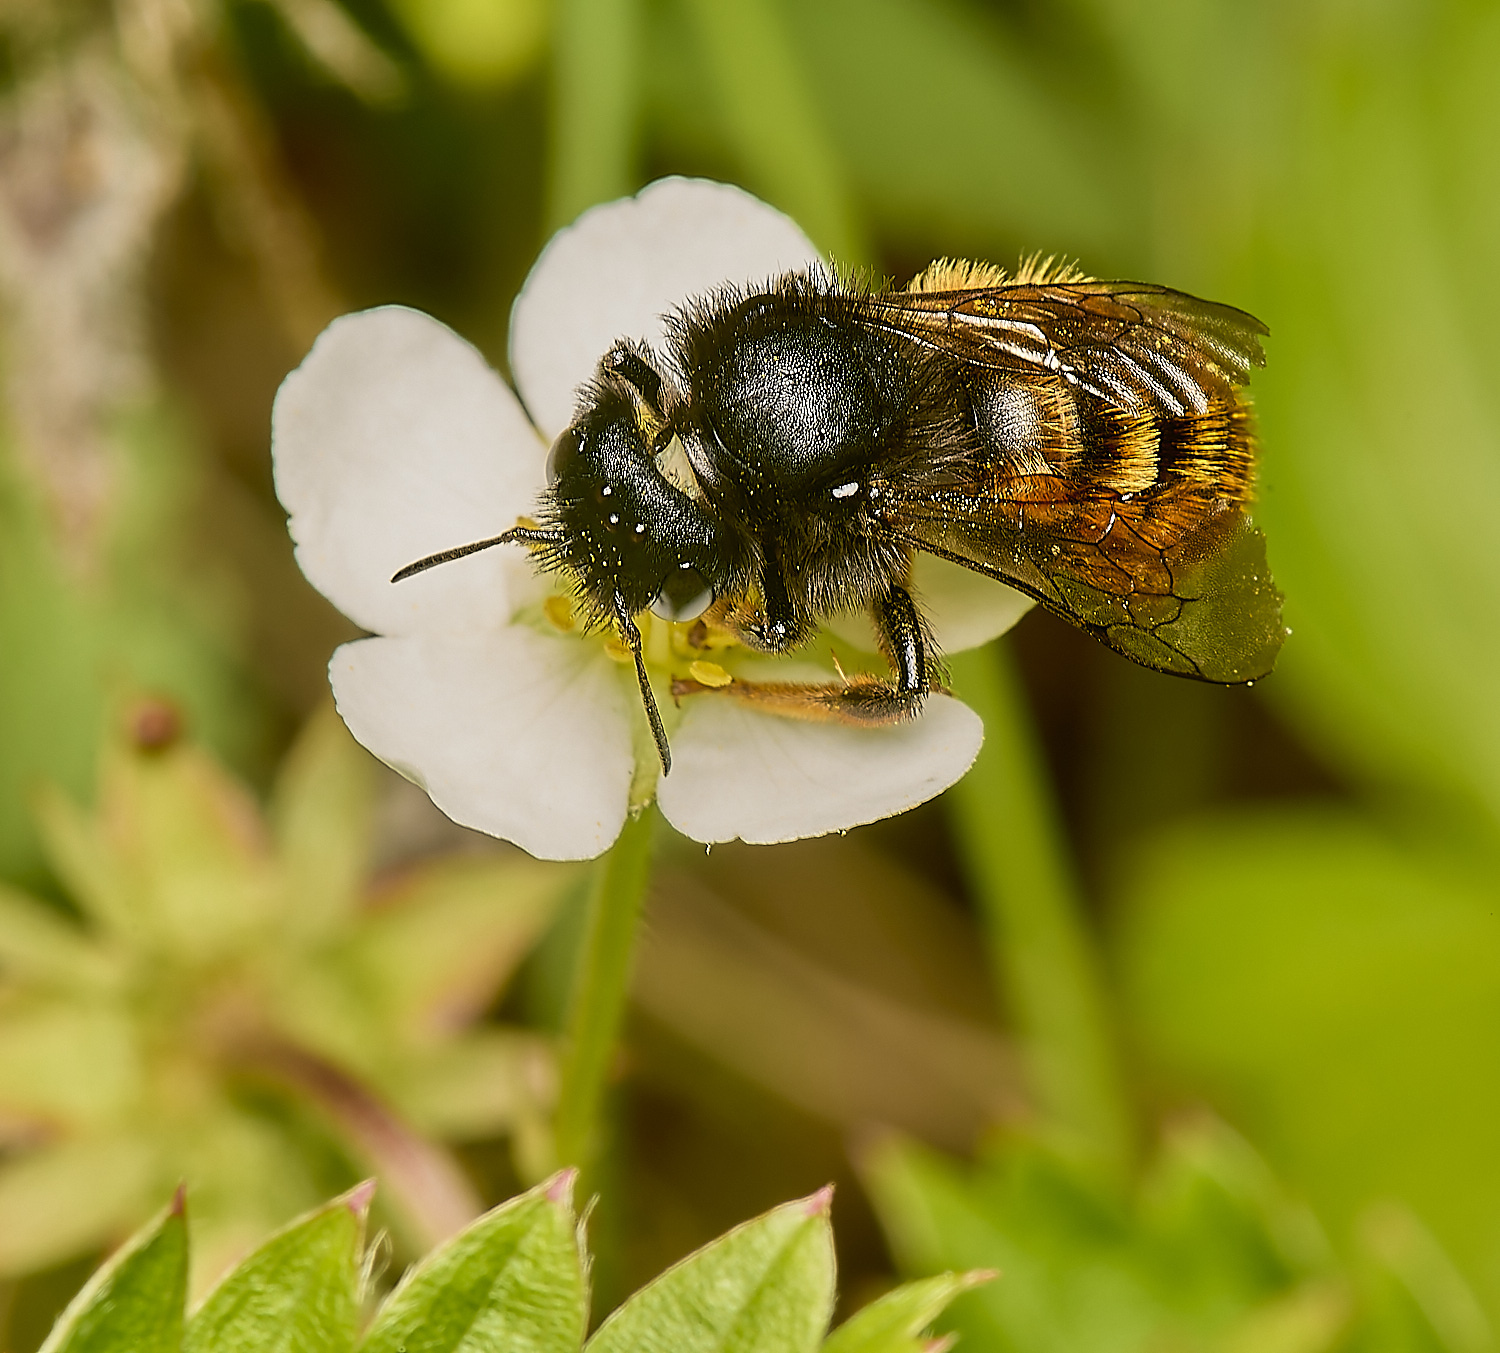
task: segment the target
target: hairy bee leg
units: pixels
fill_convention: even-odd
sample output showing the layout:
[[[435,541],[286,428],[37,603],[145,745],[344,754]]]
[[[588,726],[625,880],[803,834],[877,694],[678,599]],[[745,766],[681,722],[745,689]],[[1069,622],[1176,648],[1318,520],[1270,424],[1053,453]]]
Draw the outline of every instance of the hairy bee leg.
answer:
[[[649,723],[664,775],[671,772],[671,753],[665,730],[645,666],[642,637],[621,594],[617,592],[613,599],[614,616],[622,640],[630,650],[633,656],[642,702]]]
[[[905,589],[894,585],[871,607],[882,650],[893,668],[894,680],[884,681],[871,677],[858,677],[837,683],[763,683],[737,680],[712,688],[690,679],[674,679],[671,690],[675,697],[713,692],[728,695],[784,717],[821,722],[837,722],[862,726],[895,724],[915,715],[932,689],[920,619],[912,599]]]

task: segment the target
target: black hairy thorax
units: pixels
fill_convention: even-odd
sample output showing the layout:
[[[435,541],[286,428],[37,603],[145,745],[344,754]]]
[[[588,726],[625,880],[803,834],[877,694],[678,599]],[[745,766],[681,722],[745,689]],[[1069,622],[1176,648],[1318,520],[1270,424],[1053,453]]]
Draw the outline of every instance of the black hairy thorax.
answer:
[[[750,639],[776,652],[806,640],[819,615],[861,608],[906,570],[908,553],[889,531],[890,513],[917,481],[930,482],[940,471],[940,449],[961,439],[966,420],[956,415],[954,364],[929,356],[917,345],[876,333],[858,311],[858,293],[806,275],[791,275],[763,294],[719,293],[678,315],[671,327],[669,357],[680,378],[684,401],[671,415],[714,517],[745,564],[739,583],[759,591],[765,620],[747,625]]]

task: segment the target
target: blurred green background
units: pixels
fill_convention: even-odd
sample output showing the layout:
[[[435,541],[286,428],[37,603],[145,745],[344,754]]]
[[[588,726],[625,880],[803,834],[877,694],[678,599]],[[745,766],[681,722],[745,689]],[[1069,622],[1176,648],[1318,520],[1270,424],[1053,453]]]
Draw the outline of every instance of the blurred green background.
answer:
[[[1059,896],[1079,905],[1127,1147],[1108,1169],[1048,1145],[1027,1060],[1027,1022],[973,843],[1028,852],[1027,820],[970,794],[840,838],[773,849],[661,847],[593,1227],[600,1311],[672,1259],[755,1211],[834,1179],[846,1307],[911,1271],[982,1264],[1007,1272],[955,1316],[971,1348],[1492,1349],[1500,1300],[1500,634],[1500,6],[1458,0],[265,0],[5,0],[0,6],[0,846],[0,1347],[29,1350],[100,1252],[160,1200],[113,1158],[93,1160],[119,1206],[63,1226],[84,1190],[65,1156],[125,1127],[140,1142],[202,1089],[249,1154],[165,1164],[211,1196],[218,1167],[278,1181],[246,1235],[368,1171],[402,1169],[327,1092],[329,1066],[396,1115],[457,1191],[389,1216],[399,1260],[443,1228],[443,1211],[502,1198],[534,1174],[549,1077],[491,1051],[546,1044],[565,998],[578,915],[576,870],[533,879],[506,849],[459,831],[322,723],[328,652],[353,631],[299,577],[271,489],[267,428],[275,386],[337,312],[395,300],[435,313],[504,366],[509,304],[548,233],[585,207],[672,172],[734,180],[796,217],[825,251],[903,279],[940,254],[1009,262],[1036,250],[1241,305],[1270,324],[1269,364],[1252,385],[1265,445],[1258,511],[1293,631],[1275,675],[1252,691],[1211,689],[1145,674],[1048,617],[1032,614],[1004,642],[1016,660],[1062,842]],[[428,1008],[372,957],[370,927],[404,905],[415,935],[443,935],[459,913],[492,943],[490,966],[464,977],[467,1063],[420,1029]],[[183,894],[207,917],[252,874],[280,903],[217,949],[138,939],[150,897]],[[247,1009],[324,1071],[181,1033],[243,990]],[[239,806],[190,829],[163,818],[184,774]],[[160,759],[146,695],[224,768]],[[488,920],[440,898],[446,871],[485,868],[496,899]],[[121,1057],[149,1068],[105,1108],[67,1088]],[[304,886],[343,908],[313,938],[283,939]],[[295,950],[333,996],[292,1000],[272,958]],[[310,856],[277,806],[296,796],[324,833]],[[106,1007],[124,1052],[79,1054]],[[180,994],[187,1023],[142,1004],[144,988]],[[115,906],[107,879],[134,870],[140,897]],[[396,1038],[408,1061],[374,1058],[359,1038]]]

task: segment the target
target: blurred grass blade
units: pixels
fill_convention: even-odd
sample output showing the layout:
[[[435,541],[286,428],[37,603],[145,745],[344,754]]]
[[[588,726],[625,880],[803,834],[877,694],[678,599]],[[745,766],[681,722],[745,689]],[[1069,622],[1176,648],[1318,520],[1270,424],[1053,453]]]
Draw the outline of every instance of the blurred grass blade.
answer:
[[[310,56],[331,76],[367,103],[377,106],[401,102],[409,91],[402,70],[334,0],[270,0]]]
[[[984,918],[997,989],[1006,992],[1025,1050],[1030,1088],[1039,1108],[1040,1131],[1052,1144],[1103,1169],[1121,1174],[1132,1155],[1132,1125],[1116,1056],[1102,975],[1090,942],[1075,876],[1010,651],[997,642],[952,658],[954,686],[985,722],[986,741],[972,771],[948,794],[960,856]]]
[[[626,195],[636,188],[640,111],[639,73],[640,25],[639,0],[557,0],[553,16],[553,90],[546,219],[550,229],[562,228],[589,206]]]
[[[574,1172],[567,1171],[487,1214],[412,1270],[382,1308],[361,1347],[362,1353],[504,1353],[523,1348],[530,1353],[576,1353],[587,1327],[587,1282],[571,1200]]]
[[[822,1353],[921,1353],[925,1346],[924,1332],[958,1295],[997,1276],[993,1271],[979,1270],[966,1273],[947,1274],[903,1285],[866,1306],[837,1329],[823,1345]]]
[[[730,137],[744,167],[746,182],[799,223],[822,252],[844,265],[866,264],[873,254],[847,185],[843,162],[831,142],[810,89],[811,74],[802,67],[792,29],[772,0],[688,0],[705,60],[712,75]]]
[[[1163,836],[1140,854],[1126,876],[1119,961],[1123,990],[1143,1052],[1182,1083],[1209,1085],[1240,1107],[1245,1127],[1278,1147],[1312,1202],[1336,1229],[1352,1224],[1370,1196],[1398,1196],[1417,1212],[1461,1265],[1487,1272],[1500,1200],[1493,1144],[1500,1139],[1500,1087],[1491,1071],[1500,1030],[1500,930],[1493,863],[1486,855],[1467,861],[1441,841],[1402,840],[1385,824],[1342,810],[1305,807],[1210,818]]]
[[[188,1248],[181,1190],[171,1204],[105,1263],[72,1301],[39,1353],[176,1353],[181,1348],[187,1292]]]
[[[679,1263],[633,1296],[604,1323],[587,1345],[587,1353],[770,1353],[808,1353],[817,1348],[831,1316],[834,1291],[834,1254],[828,1214],[831,1192],[826,1189],[808,1198],[788,1203],[742,1225]]]
[[[359,1307],[359,1267],[367,1212],[374,1185],[367,1182],[284,1229],[252,1253],[217,1285],[188,1323],[183,1353],[269,1353],[295,1349],[297,1353],[346,1353],[353,1348]]]
[[[781,4],[780,11],[794,16],[797,46],[812,72],[811,91],[833,143],[841,182],[880,222],[884,239],[895,236],[941,252],[994,251],[998,241],[1013,249],[1085,254],[1099,267],[1122,248],[1135,213],[1138,187],[1126,170],[1132,156],[1124,119],[1109,113],[1090,119],[1086,102],[1044,82],[1036,51],[1008,37],[1003,7],[933,3],[929,0],[821,0],[816,4]],[[1097,94],[1109,82],[1090,66],[1087,44],[1074,43],[1067,52],[1068,73]],[[798,218],[822,245],[811,220]],[[992,261],[1014,264],[1014,255]]]

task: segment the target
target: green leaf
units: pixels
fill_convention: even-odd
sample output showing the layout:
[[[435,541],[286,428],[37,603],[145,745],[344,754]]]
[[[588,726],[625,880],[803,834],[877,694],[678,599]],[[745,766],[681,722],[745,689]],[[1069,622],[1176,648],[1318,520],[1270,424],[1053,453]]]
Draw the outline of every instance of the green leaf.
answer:
[[[1488,6],[1356,6],[1328,29],[1284,33],[1278,78],[1291,96],[1269,113],[1286,128],[1276,177],[1255,191],[1258,284],[1244,300],[1271,322],[1270,364],[1254,386],[1266,450],[1262,520],[1294,632],[1272,692],[1300,719],[1308,737],[1359,773],[1403,789],[1423,785],[1471,796],[1500,817],[1500,703],[1494,699],[1500,628],[1484,619],[1500,613],[1500,558],[1490,544],[1500,504],[1500,425],[1491,391],[1499,350],[1491,318],[1500,290],[1494,173],[1475,148],[1500,138],[1500,100],[1491,74],[1500,60],[1500,20]],[[1396,307],[1368,280],[1401,258],[1403,303]]]
[[[40,1269],[109,1244],[130,1230],[146,1210],[156,1182],[157,1154],[151,1143],[124,1135],[78,1138],[35,1149],[0,1163],[0,1276],[11,1276]]]
[[[66,1309],[39,1353],[177,1353],[181,1347],[187,1291],[188,1247],[181,1192],[169,1207],[133,1237],[99,1269]]]
[[[1469,863],[1445,844],[1403,840],[1382,823],[1339,810],[1303,808],[1206,820],[1162,838],[1135,863],[1125,892],[1119,962],[1137,1036],[1156,1063],[1178,1079],[1231,1105],[1255,1139],[1337,1230],[1349,1226],[1375,1198],[1397,1197],[1416,1210],[1446,1248],[1474,1272],[1488,1268],[1500,1200],[1493,1145],[1500,1136],[1500,1086],[1491,1072],[1500,1035],[1500,919],[1495,910],[1494,864],[1480,858]]]
[[[115,972],[114,967],[77,926],[51,908],[13,889],[0,885],[0,975],[52,981],[75,989],[106,986]]]
[[[738,1227],[688,1257],[631,1297],[603,1324],[587,1345],[588,1353],[808,1353],[817,1348],[831,1316],[834,1291],[834,1252],[828,1214],[831,1193],[826,1189],[808,1198],[788,1203]]]
[[[304,934],[322,935],[343,920],[354,908],[367,863],[371,835],[374,792],[371,757],[355,742],[329,703],[311,717],[282,766],[270,806],[270,819],[295,903],[289,921]]]
[[[584,1264],[570,1199],[574,1173],[564,1172],[489,1213],[436,1251],[409,1273],[381,1309],[360,1350],[366,1353],[508,1353],[513,1349],[536,1353],[576,1353],[587,1326],[588,1295]]]
[[[0,1110],[18,1116],[44,1119],[78,1128],[119,1121],[137,1102],[145,1079],[137,1031],[119,1005],[84,998],[68,1000],[52,997],[33,999],[20,996],[8,1003],[0,1027]]]
[[[243,949],[248,938],[274,920],[281,900],[260,810],[248,791],[207,754],[194,746],[178,745],[156,753],[118,746],[105,760],[99,798],[98,830],[110,841],[121,860],[131,887],[133,925],[175,955],[197,963]]]
[[[866,1306],[836,1330],[824,1343],[822,1353],[921,1353],[924,1346],[923,1333],[958,1295],[998,1276],[993,1271],[979,1270],[967,1273],[947,1274],[903,1285]]]
[[[1306,1212],[1289,1202],[1245,1143],[1211,1121],[1183,1126],[1172,1134],[1134,1199],[1125,1197],[1076,1164],[1025,1142],[1012,1143],[971,1166],[953,1162],[924,1147],[889,1141],[864,1164],[872,1196],[903,1268],[916,1272],[985,1265],[1001,1270],[1001,1280],[956,1302],[948,1321],[977,1346],[1040,1353],[1144,1353],[1156,1347],[1199,1347],[1222,1339],[1292,1297],[1291,1315],[1263,1322],[1288,1331],[1288,1347],[1315,1353],[1341,1328],[1342,1308],[1300,1302],[1300,1290],[1327,1273],[1328,1254]]]
[[[36,821],[48,862],[66,887],[72,900],[101,927],[116,932],[129,931],[133,923],[132,906],[122,861],[90,819],[61,791],[48,784],[39,789],[35,802]]]
[[[188,1323],[183,1353],[345,1353],[353,1348],[359,1305],[359,1260],[372,1184],[364,1184],[295,1222],[260,1246],[216,1286]]]
[[[415,873],[384,899],[385,905],[367,921],[351,944],[351,957],[395,1028],[404,1033],[445,1034],[481,1013],[550,920],[564,890],[576,876],[575,871],[524,859],[451,858]]]
[[[396,1105],[423,1133],[448,1139],[475,1140],[500,1133],[518,1121],[545,1113],[554,1098],[555,1073],[550,1042],[536,1035],[512,1030],[486,1027],[430,1051],[419,1052],[400,1065],[382,1086]]]

